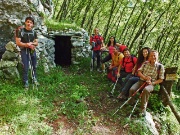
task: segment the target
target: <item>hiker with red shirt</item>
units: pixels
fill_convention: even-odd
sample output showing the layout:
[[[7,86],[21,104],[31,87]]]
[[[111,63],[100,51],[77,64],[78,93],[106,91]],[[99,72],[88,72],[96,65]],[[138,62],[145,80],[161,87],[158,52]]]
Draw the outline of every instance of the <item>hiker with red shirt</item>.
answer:
[[[150,52],[150,48],[149,47],[145,47],[143,48],[138,52],[138,56],[137,61],[133,69],[132,74],[130,74],[126,77],[122,88],[121,87],[121,92],[118,96],[117,98],[120,100],[124,100],[128,98],[127,97],[129,96],[129,90],[133,84],[135,84],[137,81],[138,83],[139,77],[137,73],[137,71],[141,66],[142,64],[148,60]]]
[[[141,102],[141,107],[142,113],[145,117],[146,113],[146,110],[150,94],[153,90],[155,85],[160,83],[163,82],[164,76],[164,71],[165,73],[164,66],[158,62],[158,52],[155,50],[153,50],[150,52],[149,61],[143,63],[143,64],[138,70],[138,75],[140,78],[140,80],[131,87],[129,93],[130,98],[136,90],[146,82],[146,86],[144,87],[142,91]],[[134,102],[134,98],[133,96],[129,102],[129,104],[133,104]]]
[[[95,56],[97,59],[97,71],[100,71],[100,65],[101,53],[101,49],[104,45],[103,38],[99,33],[99,29],[97,28],[94,29],[94,34],[92,34],[92,36],[90,38],[90,44],[92,47],[92,56],[91,67],[91,71],[93,71],[94,67]]]
[[[122,78],[125,78],[127,75],[132,74],[132,71],[136,63],[137,59],[136,57],[132,56],[131,55],[128,48],[125,48],[123,51],[124,58],[120,62],[118,69],[117,77],[119,78],[118,81],[120,84],[122,88],[123,84]]]

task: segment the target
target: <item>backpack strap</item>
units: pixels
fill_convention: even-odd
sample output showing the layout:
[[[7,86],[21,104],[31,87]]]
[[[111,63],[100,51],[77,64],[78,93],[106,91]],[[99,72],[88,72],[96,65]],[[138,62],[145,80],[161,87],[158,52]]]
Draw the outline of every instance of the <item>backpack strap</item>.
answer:
[[[135,63],[134,62],[134,57],[136,56],[131,55],[131,61],[129,62],[125,62],[128,63],[132,62],[134,67]],[[123,67],[124,65],[124,61],[125,57],[124,56],[122,61]]]
[[[118,55],[118,61],[120,59],[121,51]]]
[[[92,40],[95,39],[94,36],[95,38],[95,34],[92,34],[91,38],[92,36]],[[101,36],[102,35],[98,34],[98,39],[100,40]],[[96,39],[97,39],[97,38],[96,38]]]
[[[162,67],[160,63],[157,68],[157,72],[158,76],[157,79],[159,79],[159,77],[160,71]]]
[[[122,61],[122,65],[124,69],[124,61],[125,57],[123,57]]]
[[[24,27],[20,27],[19,29],[21,32],[21,37],[25,36],[23,35],[27,33],[28,34],[32,34],[34,38],[34,30],[32,30],[32,33],[29,33],[25,32],[24,28],[25,29]]]
[[[131,55],[131,60],[133,64],[133,66],[135,66],[134,59],[135,56]]]
[[[21,33],[21,37],[25,36],[24,35],[24,28],[20,28]]]
[[[94,34],[91,35],[93,41],[94,38]]]

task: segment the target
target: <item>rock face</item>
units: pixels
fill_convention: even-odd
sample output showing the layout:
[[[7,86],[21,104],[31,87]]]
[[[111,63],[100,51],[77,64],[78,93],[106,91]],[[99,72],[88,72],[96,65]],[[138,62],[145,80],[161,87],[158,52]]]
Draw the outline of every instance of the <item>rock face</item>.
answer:
[[[5,47],[6,49],[5,53],[2,56],[2,58],[0,62],[0,71],[1,77],[8,79],[12,79],[12,80],[16,78],[19,78],[20,77],[19,74],[17,67],[18,63],[21,63],[21,59],[19,51],[20,51],[20,48],[13,43],[14,42],[11,42],[7,43]]]

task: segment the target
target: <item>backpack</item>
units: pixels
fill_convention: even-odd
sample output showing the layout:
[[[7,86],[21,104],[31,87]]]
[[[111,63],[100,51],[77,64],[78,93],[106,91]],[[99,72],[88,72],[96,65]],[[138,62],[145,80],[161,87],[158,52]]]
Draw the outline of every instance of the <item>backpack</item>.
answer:
[[[114,67],[113,70],[109,70],[107,74],[107,78],[114,83],[116,82],[118,70],[118,67]]]
[[[15,31],[15,39],[17,36],[19,31],[21,31],[21,37],[23,37],[25,33],[26,34],[27,34],[24,30],[24,26],[19,26]],[[30,34],[32,34],[34,37],[34,30],[32,30],[32,33],[27,33]]]
[[[122,62],[123,66],[122,64],[123,68],[122,70],[125,70],[125,66],[123,65],[126,65],[128,63],[132,62],[133,64],[133,66],[135,66],[134,59],[134,57],[137,57],[135,55],[131,55],[131,61],[129,62],[124,62],[125,57],[124,56]],[[125,63],[126,64],[124,64],[124,63]]]
[[[92,42],[94,38],[95,39],[96,39],[95,45],[91,47],[93,48],[92,49],[96,46],[103,44],[102,43],[101,38],[100,40],[101,36],[101,35],[98,34],[98,38],[95,38],[95,34],[92,34],[91,38],[92,36]]]
[[[133,55],[131,55],[131,61],[129,61],[133,63],[133,65],[135,65],[133,58],[137,56]],[[125,57],[124,56],[122,62],[123,64],[124,66],[124,61]],[[128,63],[130,62],[125,62]]]
[[[127,46],[123,44],[121,46],[120,44],[119,51],[122,52],[123,52],[124,49],[128,47]]]
[[[117,63],[117,60],[119,64],[120,57],[122,53],[120,51],[116,58],[117,59],[115,59]],[[113,57],[116,55],[112,54],[112,59],[113,61]]]

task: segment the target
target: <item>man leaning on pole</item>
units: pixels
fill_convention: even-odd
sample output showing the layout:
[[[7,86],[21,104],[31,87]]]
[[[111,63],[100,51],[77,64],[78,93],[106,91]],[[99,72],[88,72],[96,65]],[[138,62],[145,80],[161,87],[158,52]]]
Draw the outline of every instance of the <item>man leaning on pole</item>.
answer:
[[[145,116],[146,114],[146,110],[150,94],[154,89],[154,86],[162,82],[164,78],[164,66],[160,63],[158,61],[158,52],[156,50],[152,50],[150,53],[149,61],[145,62],[138,70],[138,74],[140,78],[140,80],[131,87],[129,93],[130,98],[136,90],[145,82],[147,83],[143,90],[141,91],[143,92],[141,98],[141,105],[142,115]],[[128,102],[131,104],[135,103],[134,102],[134,97]]]

